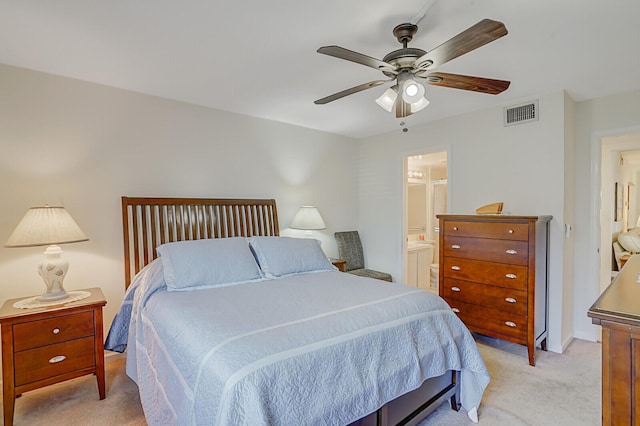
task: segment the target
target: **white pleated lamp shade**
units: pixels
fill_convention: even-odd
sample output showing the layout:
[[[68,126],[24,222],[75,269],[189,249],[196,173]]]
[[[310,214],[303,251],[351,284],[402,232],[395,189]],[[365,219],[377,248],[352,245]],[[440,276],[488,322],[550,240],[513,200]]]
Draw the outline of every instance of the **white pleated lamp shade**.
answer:
[[[88,237],[83,232],[75,221],[63,207],[55,207],[46,206],[30,208],[10,236],[5,245],[7,247],[26,247],[52,245],[71,243],[76,242],[87,241]]]
[[[298,211],[294,217],[289,227],[293,229],[306,230],[319,230],[326,229],[326,226],[319,212],[315,206],[302,206]]]

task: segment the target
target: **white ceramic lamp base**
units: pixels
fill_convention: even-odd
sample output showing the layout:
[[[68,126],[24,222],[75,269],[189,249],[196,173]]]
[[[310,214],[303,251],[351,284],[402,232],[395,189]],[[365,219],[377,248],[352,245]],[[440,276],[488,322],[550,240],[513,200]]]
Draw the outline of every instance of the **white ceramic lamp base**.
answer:
[[[65,299],[69,297],[63,286],[63,281],[68,269],[69,265],[68,261],[61,257],[63,251],[58,245],[51,245],[44,251],[45,259],[39,264],[38,271],[44,282],[47,288],[46,292],[39,297],[40,301],[45,302]]]

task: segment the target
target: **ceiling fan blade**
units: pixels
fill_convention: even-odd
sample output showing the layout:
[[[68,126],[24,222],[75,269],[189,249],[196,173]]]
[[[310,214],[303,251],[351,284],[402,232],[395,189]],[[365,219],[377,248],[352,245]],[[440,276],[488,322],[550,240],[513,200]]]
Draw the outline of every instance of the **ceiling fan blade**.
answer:
[[[344,90],[323,98],[314,101],[315,104],[320,105],[325,104],[349,95],[380,85],[393,80],[377,80],[366,83]]]
[[[414,67],[415,69],[433,67],[439,66],[449,61],[478,48],[499,38],[507,34],[508,32],[504,24],[501,22],[488,19],[484,19],[435,48],[425,54],[416,60]]]
[[[383,70],[395,73],[397,67],[394,66],[388,63],[372,57],[334,45],[330,46],[325,46],[318,49],[317,52],[320,53],[368,66],[378,70]]]
[[[492,79],[454,74],[435,72],[425,77],[427,83],[432,85],[472,91],[496,95],[502,92],[508,88],[510,84],[510,81]]]

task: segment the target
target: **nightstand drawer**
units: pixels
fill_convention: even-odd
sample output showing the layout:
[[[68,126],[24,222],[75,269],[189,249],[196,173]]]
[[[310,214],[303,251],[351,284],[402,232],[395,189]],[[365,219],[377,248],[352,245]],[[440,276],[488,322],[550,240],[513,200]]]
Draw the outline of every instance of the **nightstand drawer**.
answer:
[[[15,385],[18,386],[82,369],[95,366],[94,337],[88,337],[71,341],[38,348],[15,353]]]
[[[71,340],[94,335],[94,320],[92,311],[88,311],[75,314],[55,317],[44,320],[21,323],[13,325],[14,341],[15,351],[19,351]]]

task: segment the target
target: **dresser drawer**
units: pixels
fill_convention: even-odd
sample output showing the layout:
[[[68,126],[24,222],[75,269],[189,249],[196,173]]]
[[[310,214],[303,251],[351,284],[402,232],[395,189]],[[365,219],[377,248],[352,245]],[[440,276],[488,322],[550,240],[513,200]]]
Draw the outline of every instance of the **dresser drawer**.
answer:
[[[79,339],[47,346],[37,348],[15,353],[15,385],[18,386],[44,379],[95,366],[95,362],[94,337],[87,337]]]
[[[450,278],[468,281],[472,281],[504,287],[527,290],[527,281],[528,268],[523,266],[493,263],[489,262],[451,257],[444,257],[444,276]]]
[[[445,298],[453,310],[464,323],[470,328],[482,333],[483,330],[490,331],[503,335],[526,341],[527,333],[527,317],[509,313],[495,309],[488,308]]]
[[[491,222],[483,222],[446,220],[444,224],[444,236],[458,236],[497,239],[503,239],[527,241],[529,238],[529,225],[525,223]]]
[[[87,311],[69,315],[59,316],[44,320],[21,323],[13,325],[14,339],[14,350],[19,351],[62,342],[88,336],[92,336],[94,332],[94,320],[92,311]]]
[[[453,300],[470,303],[519,315],[527,316],[527,292],[523,290],[519,290],[489,285],[466,281],[445,278],[441,295],[448,300]]]
[[[450,236],[444,236],[444,255],[448,256],[480,260],[525,266],[528,266],[528,242],[524,241],[510,240],[504,240],[477,238]]]

